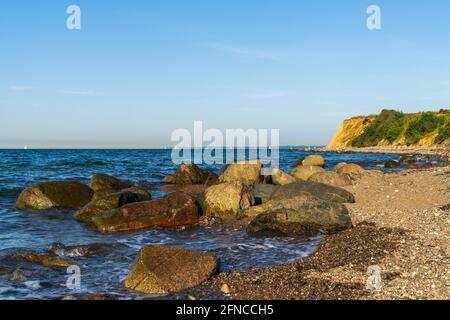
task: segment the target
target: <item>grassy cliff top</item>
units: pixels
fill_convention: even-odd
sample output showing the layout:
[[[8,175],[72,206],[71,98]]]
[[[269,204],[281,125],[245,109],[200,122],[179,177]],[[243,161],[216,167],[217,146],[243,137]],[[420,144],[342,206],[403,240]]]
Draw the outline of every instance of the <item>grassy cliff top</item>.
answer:
[[[333,148],[340,147],[361,147],[384,146],[398,146],[402,145],[413,146],[423,146],[443,144],[450,142],[450,109],[443,109],[437,112],[424,112],[408,114],[393,110],[383,110],[379,115],[359,116],[344,121],[327,147]]]

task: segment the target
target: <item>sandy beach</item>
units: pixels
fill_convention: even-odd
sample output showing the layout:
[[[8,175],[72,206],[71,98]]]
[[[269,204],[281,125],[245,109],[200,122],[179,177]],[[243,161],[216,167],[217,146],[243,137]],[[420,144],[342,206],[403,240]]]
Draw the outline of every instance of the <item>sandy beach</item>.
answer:
[[[352,229],[327,237],[318,250],[312,255],[294,263],[245,273],[233,272],[221,273],[206,285],[212,288],[219,288],[226,284],[230,288],[229,299],[450,299],[450,206],[450,167],[414,171],[378,174],[364,174],[354,181],[354,185],[345,188],[356,196],[356,203],[347,205],[354,225]],[[368,269],[371,265],[381,269],[382,287],[380,291],[367,289]]]

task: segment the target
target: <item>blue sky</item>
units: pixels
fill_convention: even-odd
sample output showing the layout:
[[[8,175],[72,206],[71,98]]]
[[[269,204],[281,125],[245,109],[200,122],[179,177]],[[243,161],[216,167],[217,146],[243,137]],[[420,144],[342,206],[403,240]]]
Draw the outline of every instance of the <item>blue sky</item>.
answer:
[[[259,0],[111,1],[103,0],[41,1],[7,0],[0,4],[0,147],[44,146],[59,147],[83,146],[88,147],[156,147],[173,145],[170,141],[171,132],[178,128],[192,129],[194,120],[203,120],[205,128],[280,128],[281,145],[326,144],[343,119],[356,115],[377,113],[383,108],[395,108],[407,112],[445,108],[450,106],[450,2],[442,0],[420,1],[345,0],[341,1]],[[382,12],[382,31],[369,31],[366,26],[366,8],[372,4],[380,5]],[[83,29],[70,31],[66,27],[66,8],[73,3],[81,7]]]

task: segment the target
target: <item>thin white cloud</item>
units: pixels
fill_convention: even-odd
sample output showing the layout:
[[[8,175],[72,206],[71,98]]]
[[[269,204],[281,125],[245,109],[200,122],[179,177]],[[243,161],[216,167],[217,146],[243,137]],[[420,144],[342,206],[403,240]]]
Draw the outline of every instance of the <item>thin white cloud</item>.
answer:
[[[34,89],[33,86],[25,85],[11,85],[13,86],[9,86],[8,89],[12,91],[30,91]]]
[[[64,94],[71,95],[88,96],[98,95],[99,93],[96,92],[91,90],[65,90],[61,92]]]
[[[251,58],[255,58],[263,60],[276,61],[281,62],[284,60],[276,54],[258,49],[243,46],[233,45],[217,42],[206,42],[205,45],[210,48],[220,51],[236,55],[243,56]]]
[[[248,93],[244,94],[245,97],[253,99],[267,99],[284,97],[288,95],[288,93],[284,91],[267,91],[265,92],[256,92]]]

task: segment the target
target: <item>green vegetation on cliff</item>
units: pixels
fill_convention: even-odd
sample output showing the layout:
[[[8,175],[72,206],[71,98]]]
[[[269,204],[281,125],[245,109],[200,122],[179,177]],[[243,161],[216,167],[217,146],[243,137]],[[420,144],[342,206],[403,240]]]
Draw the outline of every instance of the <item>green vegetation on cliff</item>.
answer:
[[[329,147],[344,147],[348,146],[357,147],[363,147],[397,145],[429,145],[446,143],[450,137],[450,110],[443,109],[437,112],[424,112],[411,114],[407,114],[393,110],[384,110],[378,115],[372,115],[365,117],[357,117],[345,121],[330,143]]]

